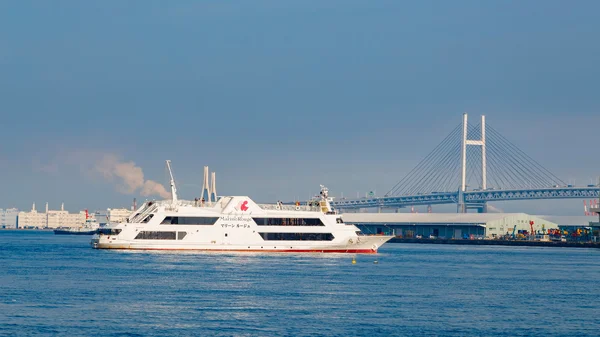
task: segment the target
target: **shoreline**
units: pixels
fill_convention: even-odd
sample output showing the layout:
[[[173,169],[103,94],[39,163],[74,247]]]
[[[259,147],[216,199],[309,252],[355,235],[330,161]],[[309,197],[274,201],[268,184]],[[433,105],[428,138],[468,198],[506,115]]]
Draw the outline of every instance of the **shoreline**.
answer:
[[[584,248],[600,248],[600,242],[577,242],[569,241],[571,242],[553,241],[536,241],[514,240],[496,240],[484,239],[480,240],[460,239],[434,239],[424,238],[420,239],[412,238],[400,238],[396,237],[387,242],[390,243],[403,243],[426,244],[438,244],[461,245],[477,245],[488,246],[492,245],[515,246],[549,247],[561,247]]]
[[[24,231],[39,232],[51,232],[56,228],[48,228],[42,229],[36,228],[32,229],[18,228],[0,228],[0,231],[21,231],[26,232]]]

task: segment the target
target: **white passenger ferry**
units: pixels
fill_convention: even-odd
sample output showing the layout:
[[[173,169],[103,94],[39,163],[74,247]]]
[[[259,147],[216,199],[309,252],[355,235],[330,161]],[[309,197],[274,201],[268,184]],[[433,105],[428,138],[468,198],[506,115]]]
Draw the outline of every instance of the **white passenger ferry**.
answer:
[[[321,192],[318,199],[310,202],[306,205],[256,204],[248,196],[234,196],[220,197],[214,202],[190,201],[179,200],[169,161],[167,161],[170,177],[172,200],[147,201],[122,223],[109,225],[98,230],[98,234],[90,241],[94,249],[186,250],[228,251],[295,252],[376,253],[381,246],[393,236],[364,236],[356,226],[344,223],[342,216],[332,209],[327,189],[321,185]]]

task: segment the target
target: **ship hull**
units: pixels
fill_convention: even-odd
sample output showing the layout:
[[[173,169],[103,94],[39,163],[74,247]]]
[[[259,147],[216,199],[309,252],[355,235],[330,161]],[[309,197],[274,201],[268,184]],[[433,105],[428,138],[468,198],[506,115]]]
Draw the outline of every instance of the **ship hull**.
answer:
[[[341,244],[321,245],[300,245],[289,242],[271,242],[267,245],[262,243],[247,245],[232,245],[224,244],[180,243],[166,244],[162,242],[152,242],[142,243],[129,241],[92,239],[91,246],[96,249],[116,249],[139,250],[169,250],[174,251],[178,250],[197,251],[234,252],[254,252],[277,253],[342,253],[365,254],[377,254],[379,247],[392,238],[394,236],[363,236],[356,242],[340,245]]]
[[[96,233],[96,230],[86,231],[77,231],[61,230],[55,229],[54,232],[55,235],[92,235]]]

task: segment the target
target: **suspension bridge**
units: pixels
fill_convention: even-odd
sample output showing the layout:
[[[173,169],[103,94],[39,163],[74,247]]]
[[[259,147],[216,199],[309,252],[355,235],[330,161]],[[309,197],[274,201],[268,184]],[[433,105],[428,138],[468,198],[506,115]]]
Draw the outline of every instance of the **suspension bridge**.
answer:
[[[578,198],[583,199],[598,198],[600,185],[575,186],[566,183],[525,153],[485,122],[485,116],[481,117],[480,123],[476,125],[469,125],[466,112],[461,123],[411,171],[382,197],[368,197],[353,199],[338,199],[331,203],[338,209],[386,208],[401,208],[409,206],[427,206],[443,204],[456,204],[458,213],[466,213],[470,208],[480,213],[487,213],[487,202],[499,201]]]

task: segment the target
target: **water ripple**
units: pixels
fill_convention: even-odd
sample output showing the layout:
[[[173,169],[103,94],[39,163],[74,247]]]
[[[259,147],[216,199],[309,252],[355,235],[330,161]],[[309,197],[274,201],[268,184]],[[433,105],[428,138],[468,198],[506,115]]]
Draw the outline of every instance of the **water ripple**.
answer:
[[[51,233],[0,231],[0,335],[17,336],[70,336],[79,335],[128,336],[369,336],[397,336],[408,335],[431,336],[595,336],[600,326],[594,318],[600,311],[600,305],[590,292],[590,282],[600,278],[600,251],[591,249],[568,249],[524,247],[480,247],[386,244],[378,255],[357,255],[357,264],[351,264],[352,256],[343,254],[279,254],[121,251],[92,250],[89,246],[89,236],[55,236]]]

